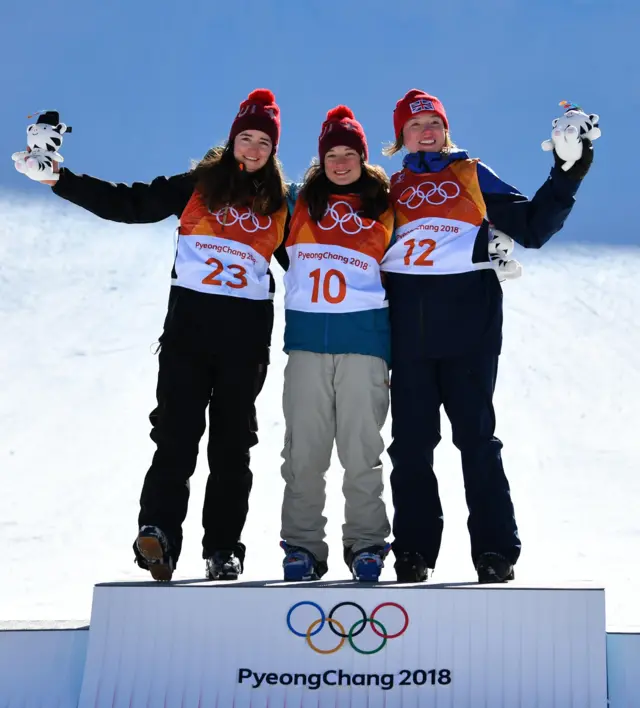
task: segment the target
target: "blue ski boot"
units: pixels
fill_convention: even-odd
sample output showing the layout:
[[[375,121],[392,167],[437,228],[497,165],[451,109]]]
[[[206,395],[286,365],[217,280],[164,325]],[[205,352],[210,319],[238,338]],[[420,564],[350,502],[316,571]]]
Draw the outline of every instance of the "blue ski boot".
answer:
[[[327,566],[326,562],[318,561],[313,554],[303,548],[289,545],[284,541],[281,541],[280,546],[285,552],[285,557],[283,561],[284,580],[289,582],[310,581],[319,580],[327,571]]]
[[[377,582],[384,566],[384,560],[392,547],[389,543],[384,546],[374,546],[363,549],[354,553],[351,550],[345,551],[345,559],[351,570],[354,579],[360,582]]]

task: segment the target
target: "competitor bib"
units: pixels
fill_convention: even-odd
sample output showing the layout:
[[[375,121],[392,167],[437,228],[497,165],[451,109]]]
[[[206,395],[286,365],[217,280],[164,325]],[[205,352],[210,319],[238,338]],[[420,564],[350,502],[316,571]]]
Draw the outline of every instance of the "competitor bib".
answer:
[[[268,268],[272,254],[284,237],[284,226],[286,218],[286,205],[270,216],[259,216],[248,207],[224,207],[212,213],[206,206],[198,192],[194,193],[181,216],[174,273],[173,284],[208,294],[218,294],[256,300],[262,300],[271,298]]]
[[[389,272],[428,275],[455,274],[477,270],[494,268],[490,262],[473,262],[474,246],[487,209],[477,179],[476,160],[461,160],[451,163],[449,167],[438,173],[416,174],[406,168],[392,178],[391,198],[396,212],[396,241],[387,253],[381,265],[381,270]]]
[[[360,201],[354,194],[331,198],[325,215],[317,224],[310,218],[307,205],[302,199],[298,199],[291,222],[287,248],[290,264],[284,278],[285,288],[285,308],[304,312],[335,313],[356,312],[387,307],[386,296],[381,280],[380,263],[391,237],[393,217],[390,209],[383,214],[380,222],[364,218],[359,211]]]

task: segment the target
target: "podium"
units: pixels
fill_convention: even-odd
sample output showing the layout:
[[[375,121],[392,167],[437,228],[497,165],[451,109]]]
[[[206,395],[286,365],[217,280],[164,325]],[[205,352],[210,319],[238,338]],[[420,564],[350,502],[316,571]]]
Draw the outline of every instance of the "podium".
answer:
[[[437,584],[404,585],[395,583],[316,582],[308,583],[260,582],[223,583],[179,581],[170,584],[142,583],[97,585],[94,590],[88,649],[78,708],[329,708],[426,708],[547,708],[556,707],[605,708],[607,704],[606,646],[604,589],[586,587],[528,587],[515,585]]]

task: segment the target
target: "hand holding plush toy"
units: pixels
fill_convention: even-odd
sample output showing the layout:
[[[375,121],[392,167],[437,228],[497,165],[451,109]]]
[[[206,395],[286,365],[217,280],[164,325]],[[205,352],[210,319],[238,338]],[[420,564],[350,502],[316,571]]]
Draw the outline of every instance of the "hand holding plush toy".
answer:
[[[55,111],[47,111],[39,114],[37,122],[28,126],[27,131],[27,150],[15,153],[11,156],[17,170],[33,180],[47,183],[58,181],[57,164],[64,161],[63,157],[58,151],[63,143],[63,134],[73,132],[71,127],[59,122],[59,114]]]
[[[514,249],[515,243],[513,239],[505,233],[496,229],[491,224],[490,231],[492,237],[489,242],[488,249],[490,259],[500,282],[507,280],[512,280],[521,277],[523,269],[519,261],[510,258]]]
[[[551,138],[542,142],[542,149],[546,151],[554,150],[554,157],[562,170],[579,179],[584,177],[590,166],[593,156],[592,141],[601,136],[601,131],[598,126],[599,118],[598,114],[586,114],[579,106],[563,100],[560,104],[565,110],[564,115],[552,121],[552,133]]]

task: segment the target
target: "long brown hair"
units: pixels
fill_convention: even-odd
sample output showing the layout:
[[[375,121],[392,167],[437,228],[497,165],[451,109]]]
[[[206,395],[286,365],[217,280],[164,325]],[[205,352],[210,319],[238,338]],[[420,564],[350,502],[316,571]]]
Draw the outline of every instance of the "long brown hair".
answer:
[[[402,133],[396,141],[385,146],[382,151],[384,156],[391,157],[402,150],[404,146]],[[449,152],[457,147],[450,137],[450,130],[445,130],[445,143],[442,152],[445,153]]]
[[[240,167],[234,155],[232,142],[224,146],[218,146],[209,150],[203,159],[194,169],[196,187],[210,210],[214,211],[226,205],[250,206],[257,215],[267,216],[278,210],[284,202],[287,192],[281,163],[272,151],[264,167],[254,172],[248,172]]]
[[[358,194],[362,201],[362,215],[366,218],[376,220],[389,208],[389,180],[382,167],[362,162],[362,175],[354,186],[354,193]],[[335,193],[336,187],[326,175],[323,165],[315,161],[307,170],[299,196],[307,203],[311,218],[317,223],[322,219],[326,211],[330,195]]]

